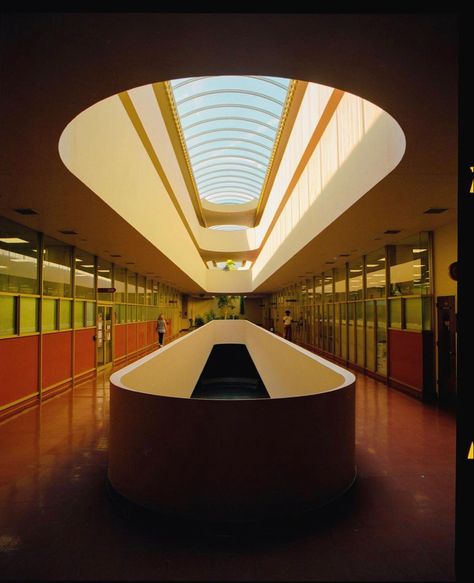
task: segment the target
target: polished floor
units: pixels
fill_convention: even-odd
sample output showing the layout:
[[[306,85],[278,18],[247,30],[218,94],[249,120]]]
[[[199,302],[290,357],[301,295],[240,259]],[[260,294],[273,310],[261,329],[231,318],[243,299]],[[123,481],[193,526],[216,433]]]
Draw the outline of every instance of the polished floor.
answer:
[[[224,528],[177,524],[143,512],[116,499],[107,487],[109,388],[107,372],[0,424],[0,580],[32,580],[279,581],[454,581],[455,415],[425,404],[362,375],[358,375],[356,436],[358,480],[348,495],[324,511],[298,520],[259,525],[237,531]]]

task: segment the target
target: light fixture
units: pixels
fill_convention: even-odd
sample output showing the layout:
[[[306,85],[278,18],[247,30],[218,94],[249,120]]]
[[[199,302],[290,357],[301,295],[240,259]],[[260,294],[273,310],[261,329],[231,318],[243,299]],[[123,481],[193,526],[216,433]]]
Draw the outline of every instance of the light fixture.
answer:
[[[29,241],[20,238],[14,237],[3,237],[5,238],[0,238],[0,242],[6,243],[9,244],[20,244],[29,243]]]
[[[427,251],[427,249],[425,248],[413,248],[412,251],[414,253],[421,253]]]
[[[22,215],[37,215],[38,213],[38,212],[30,208],[20,208],[16,209],[12,209],[16,212]]]

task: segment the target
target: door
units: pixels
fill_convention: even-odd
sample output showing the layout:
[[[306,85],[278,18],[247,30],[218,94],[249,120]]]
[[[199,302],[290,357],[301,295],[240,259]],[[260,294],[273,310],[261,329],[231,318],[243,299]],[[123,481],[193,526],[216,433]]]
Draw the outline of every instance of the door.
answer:
[[[98,368],[106,366],[112,362],[112,316],[113,310],[112,306],[98,305],[97,320],[97,332],[96,336],[97,354],[97,366]]]
[[[450,404],[455,403],[456,391],[456,329],[455,296],[439,296],[436,304],[437,312],[437,326],[438,338],[437,342],[438,354],[438,383],[439,397],[440,401]]]

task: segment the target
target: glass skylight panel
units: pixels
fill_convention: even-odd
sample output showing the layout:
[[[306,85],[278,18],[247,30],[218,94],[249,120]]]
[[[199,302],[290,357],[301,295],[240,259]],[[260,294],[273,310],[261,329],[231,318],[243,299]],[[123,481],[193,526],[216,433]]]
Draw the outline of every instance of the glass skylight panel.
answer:
[[[219,204],[236,204],[250,202],[259,198],[273,150],[291,81],[283,78],[251,76],[218,76],[214,77],[199,77],[175,80],[170,83],[194,178],[201,198]]]

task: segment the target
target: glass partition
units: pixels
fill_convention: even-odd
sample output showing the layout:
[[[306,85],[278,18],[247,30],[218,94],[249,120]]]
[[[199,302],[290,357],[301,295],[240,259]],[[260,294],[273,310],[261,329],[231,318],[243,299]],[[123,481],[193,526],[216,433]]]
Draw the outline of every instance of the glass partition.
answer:
[[[95,299],[96,294],[95,285],[95,259],[93,255],[80,250],[76,250],[75,280],[76,294],[76,298],[89,299]]]
[[[71,281],[72,271],[71,267],[72,259],[72,247],[49,237],[45,237],[44,242],[43,281],[43,291],[44,295],[63,297],[72,297],[72,290]]]
[[[0,216],[0,291],[13,293],[38,294],[39,287],[38,280],[38,260],[39,238],[37,233]]]
[[[369,254],[366,257],[366,288],[367,298],[384,298],[386,293],[386,266],[385,249],[381,249]]]

